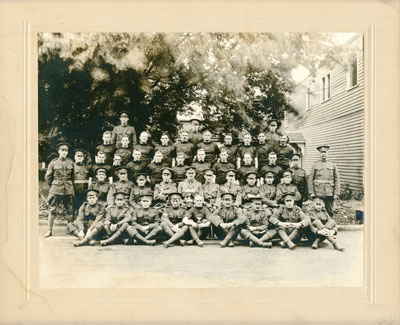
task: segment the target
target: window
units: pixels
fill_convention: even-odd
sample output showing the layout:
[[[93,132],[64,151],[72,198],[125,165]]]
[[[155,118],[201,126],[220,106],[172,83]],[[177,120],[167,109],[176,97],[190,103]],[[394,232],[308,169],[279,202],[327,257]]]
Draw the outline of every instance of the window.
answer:
[[[311,105],[310,106],[311,102],[311,91],[310,87],[307,87],[306,98],[306,110],[309,110]]]
[[[352,88],[358,85],[358,63],[357,56],[353,56],[350,60],[348,66],[348,89]]]
[[[326,101],[326,100],[330,99],[331,94],[330,93],[330,73],[327,74],[322,77],[321,93],[322,91],[322,102]]]

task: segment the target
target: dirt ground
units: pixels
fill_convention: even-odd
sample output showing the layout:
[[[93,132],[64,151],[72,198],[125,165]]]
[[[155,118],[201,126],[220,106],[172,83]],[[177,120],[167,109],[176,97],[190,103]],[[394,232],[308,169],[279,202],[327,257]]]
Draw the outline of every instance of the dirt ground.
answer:
[[[105,247],[93,246],[73,247],[74,237],[65,235],[65,226],[55,226],[54,236],[46,239],[43,236],[47,227],[43,223],[40,227],[40,286],[44,288],[99,288],[172,287],[182,288],[195,287],[240,287],[244,286],[271,287],[283,287],[287,286],[312,287],[363,286],[363,246],[364,230],[343,231],[339,233],[338,241],[346,248],[345,252],[336,251],[326,242],[318,251],[301,245],[292,251],[275,246],[271,249],[241,246],[230,248],[220,248],[216,241],[209,242],[205,247],[189,246],[184,247],[176,246],[166,249],[161,244],[155,247],[115,245]]]

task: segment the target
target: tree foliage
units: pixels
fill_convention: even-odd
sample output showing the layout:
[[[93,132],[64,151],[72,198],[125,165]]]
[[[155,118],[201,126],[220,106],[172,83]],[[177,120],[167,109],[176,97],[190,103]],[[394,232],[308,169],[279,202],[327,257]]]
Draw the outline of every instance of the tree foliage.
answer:
[[[244,129],[255,131],[264,128],[266,119],[271,118],[282,119],[285,111],[295,112],[289,103],[289,96],[293,87],[292,70],[300,65],[304,66],[312,73],[328,62],[341,62],[345,52],[331,42],[329,35],[323,34],[285,33],[135,33],[40,33],[39,38],[39,135],[40,154],[46,156],[55,142],[62,138],[90,151],[101,138],[102,132],[118,124],[118,113],[122,110],[130,111],[131,123],[139,132],[147,128],[156,140],[164,130],[174,137],[180,126],[176,115],[189,112],[199,106],[204,119],[204,124],[215,132],[229,131],[234,132]]]

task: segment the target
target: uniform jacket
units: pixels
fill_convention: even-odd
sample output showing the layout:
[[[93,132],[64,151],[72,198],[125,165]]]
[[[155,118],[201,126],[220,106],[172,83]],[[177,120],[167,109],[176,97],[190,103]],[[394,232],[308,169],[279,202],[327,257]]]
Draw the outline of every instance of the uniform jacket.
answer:
[[[136,136],[136,132],[134,127],[129,125],[125,126],[120,125],[113,128],[111,142],[116,144],[116,148],[120,148],[122,136],[127,135],[129,136],[131,146],[136,144],[137,143]]]
[[[80,208],[79,209],[78,215],[74,223],[77,227],[79,231],[87,229],[89,229],[94,222],[101,222],[103,219],[105,215],[105,208],[103,204],[97,201],[94,205],[90,205],[88,202],[84,202]]]
[[[269,218],[271,214],[270,210],[261,210],[257,212],[256,212],[252,209],[248,209],[250,210],[245,211],[246,221],[246,226],[247,230],[250,226],[258,228],[255,230],[260,231],[267,230],[269,225]]]
[[[239,180],[241,185],[244,186],[246,183],[246,174],[248,171],[252,171],[256,173],[258,176],[258,172],[257,168],[252,165],[244,165],[240,167],[237,172],[237,176]]]
[[[99,193],[98,200],[103,201],[107,201],[107,196],[109,191],[111,187],[111,184],[107,182],[100,183],[96,180],[98,179],[94,179],[91,184],[89,188],[89,189],[93,189],[99,191]]]
[[[336,166],[333,162],[329,161],[325,161],[319,160],[313,164],[310,173],[308,181],[308,191],[311,196],[313,194],[319,196],[329,196],[340,195],[340,179],[338,170]]]
[[[171,207],[168,207],[163,210],[163,213],[161,219],[162,222],[166,222],[170,227],[172,227],[177,224],[179,227],[183,226],[183,219],[185,216],[187,211],[183,208],[181,207],[177,207],[179,208],[175,209]]]
[[[203,223],[201,222],[205,219],[208,221],[211,214],[211,213],[207,207],[203,206],[202,208],[198,208],[193,206],[193,207],[189,209],[186,213],[185,217],[190,220],[193,221],[198,224]]]
[[[275,201],[276,193],[276,187],[275,185],[263,184],[260,188],[260,194],[262,198],[263,203],[268,205],[271,206],[272,206],[272,201]]]
[[[317,227],[313,226],[313,222],[317,220],[321,221],[322,224],[325,225],[329,222],[330,226],[327,227],[330,229],[336,229],[336,224],[332,218],[330,217],[325,208],[323,208],[319,211],[318,211],[313,207],[311,207],[308,211],[307,209],[307,214],[310,218],[311,222],[310,228],[313,233],[316,233],[318,229]]]
[[[247,220],[247,219],[243,212],[241,208],[238,208],[233,206],[228,208],[222,207],[212,213],[208,218],[208,219],[211,223],[217,227],[222,223],[227,223],[234,222],[235,226],[239,226],[245,224]]]
[[[105,226],[108,226],[112,224],[116,224],[120,226],[124,223],[129,223],[132,217],[133,210],[126,204],[120,207],[119,207],[115,205],[111,205],[106,208],[106,213],[105,217],[104,222],[103,222]]]
[[[219,185],[214,183],[210,183],[212,184],[204,184],[202,185],[203,193],[204,198],[207,203],[215,204],[220,194],[219,189]]]
[[[198,194],[203,195],[203,191],[201,183],[195,180],[194,180],[190,182],[188,180],[184,180],[178,184],[178,192],[182,194],[185,197],[189,196],[193,196],[196,194]]]
[[[279,183],[280,177],[280,173],[282,172],[282,168],[281,167],[277,165],[273,165],[273,166],[266,164],[268,165],[266,165],[262,167],[260,172],[260,176],[264,178],[265,173],[268,171],[273,171],[274,173],[274,182],[275,184]]]
[[[140,186],[133,186],[130,192],[129,201],[130,205],[136,209],[138,209],[141,207],[139,203],[139,199],[141,195],[153,193],[150,187],[148,186],[138,187]]]
[[[73,195],[74,193],[73,183],[74,179],[74,163],[71,159],[67,158],[63,159],[59,158],[54,158],[50,163],[46,172],[45,177],[46,182],[49,184],[50,188],[49,193],[59,195]]]
[[[74,163],[74,189],[75,195],[81,195],[85,194],[86,190],[88,189],[88,185],[89,177],[91,176],[90,169],[89,167],[83,164]]]
[[[310,225],[310,219],[299,207],[295,205],[292,209],[289,209],[285,206],[281,206],[278,208],[274,209],[269,221],[275,226],[280,222],[300,223],[302,224],[302,228],[304,228]]]
[[[196,174],[195,179],[201,183],[204,183],[205,179],[204,178],[204,171],[209,168],[211,167],[211,165],[210,163],[205,161],[203,162],[195,161],[197,162],[193,162],[191,166],[195,168],[196,170]]]
[[[290,164],[290,160],[292,155],[294,152],[294,150],[289,144],[285,146],[280,146],[279,144],[275,146],[275,148],[277,155],[277,165],[278,165],[284,169],[284,170],[289,168]]]
[[[287,184],[281,183],[283,184],[278,184],[276,188],[276,200],[279,202],[283,202],[283,195],[286,193],[295,193],[295,197],[294,200],[297,201],[301,200],[301,195],[296,186],[297,185],[291,184]]]
[[[167,183],[162,181],[158,184],[155,185],[154,190],[154,199],[157,200],[166,201],[168,197],[167,196],[168,193],[175,192],[177,191],[177,184],[171,180],[171,181]]]
[[[239,206],[241,205],[241,190],[242,190],[241,186],[234,183],[229,184],[228,182],[227,182],[222,185],[220,185],[219,191],[220,189],[220,194],[228,192],[234,194],[235,196],[235,200],[234,205],[238,207]],[[219,196],[217,200],[216,205],[219,206],[220,204],[220,196]]]
[[[152,208],[145,209],[141,208],[134,211],[133,215],[132,213],[131,225],[135,226],[139,225],[140,226],[149,226],[150,229],[154,228],[160,224],[160,212]]]
[[[251,186],[247,184],[243,186],[242,186],[240,194],[241,196],[241,201],[243,202],[250,199],[250,198],[260,196],[260,189],[257,185]]]
[[[229,169],[233,169],[235,170],[236,168],[234,164],[228,161],[229,162],[223,162],[219,161],[221,162],[216,162],[213,166],[214,171],[215,169],[216,179],[216,183],[220,184],[220,185],[225,183],[226,181],[226,173]]]
[[[207,162],[211,164],[215,163],[217,160],[219,153],[219,149],[218,145],[214,142],[211,142],[207,143],[203,141],[199,143],[198,142],[197,148],[200,149],[204,149],[206,155],[205,160]]]
[[[131,190],[134,186],[134,182],[127,180],[125,181],[117,181],[113,183],[111,187],[107,196],[107,203],[111,205],[115,204],[114,203],[114,193],[119,192],[123,192],[126,194],[126,198],[129,199],[129,197]]]
[[[307,175],[305,170],[301,168],[293,168],[293,167],[289,169],[293,172],[292,179],[292,181],[297,187],[302,196],[303,200],[306,200],[308,197],[308,192]]]

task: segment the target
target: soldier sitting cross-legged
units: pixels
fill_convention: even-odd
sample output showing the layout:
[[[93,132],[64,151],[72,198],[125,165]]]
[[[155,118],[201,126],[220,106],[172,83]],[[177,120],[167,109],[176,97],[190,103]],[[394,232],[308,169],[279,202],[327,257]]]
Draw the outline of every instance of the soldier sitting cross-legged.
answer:
[[[98,202],[98,190],[88,190],[86,193],[86,202],[83,203],[79,210],[78,215],[75,221],[67,225],[67,229],[68,233],[78,237],[79,241],[74,243],[74,246],[77,247],[82,245],[90,241],[95,236],[100,233],[103,228],[102,221],[104,217],[105,213],[105,208],[103,203]]]

